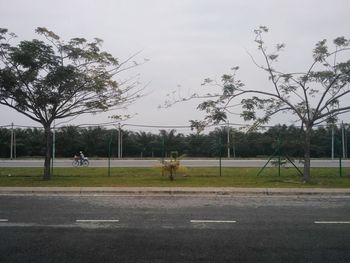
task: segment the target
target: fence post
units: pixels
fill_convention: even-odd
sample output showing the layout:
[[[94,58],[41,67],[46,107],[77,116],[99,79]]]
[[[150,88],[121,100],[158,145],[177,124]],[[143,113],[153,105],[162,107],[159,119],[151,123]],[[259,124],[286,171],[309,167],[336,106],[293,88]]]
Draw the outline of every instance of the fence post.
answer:
[[[345,129],[343,121],[342,120],[341,126],[342,142],[342,158],[346,158],[345,149]]]
[[[11,128],[11,135],[10,150],[10,158],[12,161],[13,157],[13,146],[14,136],[13,132],[14,134],[13,128],[14,130],[14,125],[12,121]]]
[[[53,127],[53,132],[52,136],[53,134],[52,141],[52,159],[51,172],[52,176],[54,173],[54,169],[55,153],[56,149],[55,142],[56,138],[55,133],[55,122],[54,120]]]
[[[230,129],[229,122],[227,122],[227,158],[230,159]]]
[[[121,126],[119,122],[118,127],[118,159],[121,159]]]
[[[278,146],[277,144],[278,150],[278,176],[282,175],[281,174],[281,155],[280,146],[281,148],[280,140],[280,136],[279,134],[278,141]]]
[[[221,133],[219,133],[219,175],[221,178],[222,174],[222,158],[221,143]]]
[[[108,176],[110,176],[110,167],[111,151],[111,145],[113,136],[111,135],[113,135],[111,132],[111,134],[108,147]]]
[[[332,131],[331,146],[331,159],[334,160],[334,125],[332,125]]]

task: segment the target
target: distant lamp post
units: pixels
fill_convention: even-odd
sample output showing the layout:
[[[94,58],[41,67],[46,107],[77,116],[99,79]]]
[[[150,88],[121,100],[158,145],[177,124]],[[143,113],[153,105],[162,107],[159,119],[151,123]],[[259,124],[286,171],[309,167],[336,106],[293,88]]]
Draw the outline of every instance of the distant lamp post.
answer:
[[[123,140],[122,127],[125,125],[121,125],[119,122],[117,127],[118,133],[117,137],[118,147],[118,159],[121,159],[123,155]]]
[[[349,124],[344,124],[342,120],[341,128],[342,142],[342,154],[343,158],[347,158],[348,157],[347,150],[348,152],[347,141],[347,133],[349,128]]]

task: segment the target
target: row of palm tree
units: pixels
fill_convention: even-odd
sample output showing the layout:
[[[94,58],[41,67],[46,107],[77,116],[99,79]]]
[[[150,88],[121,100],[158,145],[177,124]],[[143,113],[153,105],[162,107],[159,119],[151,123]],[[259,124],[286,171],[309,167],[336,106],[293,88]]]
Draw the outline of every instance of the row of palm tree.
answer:
[[[189,157],[209,157],[228,156],[228,150],[231,157],[241,158],[269,156],[279,148],[286,154],[293,157],[299,157],[303,155],[303,146],[300,139],[301,131],[297,126],[273,126],[264,131],[256,132],[244,132],[236,129],[224,127],[216,129],[208,133],[194,133],[186,134],[171,130],[160,130],[158,134],[142,131],[137,132],[126,130],[122,131],[122,157],[159,158],[169,156],[171,152],[176,152],[180,155],[185,155]],[[96,157],[118,156],[118,130],[100,127],[88,128],[81,128],[73,126],[66,126],[55,131],[55,156],[60,157],[70,157],[82,150],[87,156]],[[0,128],[0,158],[10,158],[11,146],[13,144],[12,153],[13,157],[26,157],[45,156],[45,138],[43,129],[34,128],[20,129]],[[327,127],[321,127],[312,131],[311,157],[330,157],[332,149],[332,129]],[[343,149],[341,132],[340,128],[335,128],[333,145],[335,150],[335,155],[340,155]],[[344,146],[347,152],[347,141]],[[347,138],[348,132],[347,130],[344,137]],[[11,145],[11,136],[13,141]]]

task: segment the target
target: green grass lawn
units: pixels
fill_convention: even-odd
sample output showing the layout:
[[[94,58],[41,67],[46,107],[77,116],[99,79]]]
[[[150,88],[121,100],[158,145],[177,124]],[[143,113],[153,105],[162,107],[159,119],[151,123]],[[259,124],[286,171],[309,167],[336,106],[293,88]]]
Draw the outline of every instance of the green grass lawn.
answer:
[[[298,174],[296,170],[292,168],[285,168],[281,170],[281,174],[279,177],[277,168],[266,168],[258,177],[257,174],[260,168],[222,168],[222,176],[219,176],[219,169],[214,167],[206,168],[186,168],[178,172],[174,181],[170,181],[166,175],[162,177],[161,168],[111,168],[109,177],[107,168],[55,168],[54,173],[51,180],[42,180],[42,168],[0,168],[0,186],[65,186],[91,187],[106,186],[110,187],[117,186],[121,187],[132,186],[162,186],[167,187],[172,186],[195,187],[323,187],[350,188],[350,168],[344,168],[342,177],[339,176],[339,169],[333,168],[314,168],[311,170],[312,176],[311,182],[306,184],[302,182],[302,178]]]

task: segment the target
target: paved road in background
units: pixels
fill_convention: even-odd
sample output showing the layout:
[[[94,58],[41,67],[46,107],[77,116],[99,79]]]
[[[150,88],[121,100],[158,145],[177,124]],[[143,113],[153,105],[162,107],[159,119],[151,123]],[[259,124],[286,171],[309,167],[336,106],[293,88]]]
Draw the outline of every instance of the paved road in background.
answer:
[[[160,160],[144,160],[134,159],[136,160],[127,159],[117,160],[114,159],[110,161],[111,167],[154,167],[160,164]],[[265,165],[268,160],[232,160],[222,159],[222,167],[261,167]],[[43,167],[44,160],[6,160],[2,159],[0,162],[0,167]],[[181,164],[187,167],[219,167],[219,159],[197,159],[195,160],[181,160]],[[339,160],[311,160],[311,167],[339,167]],[[90,167],[108,167],[108,159],[100,159],[96,160],[92,159],[90,161]],[[72,160],[62,159],[56,159],[54,163],[54,167],[72,167]],[[350,160],[342,160],[342,167],[350,167]],[[300,167],[304,166],[301,163],[297,162],[295,164]],[[271,166],[270,162],[268,166]],[[288,166],[292,166],[289,163]]]
[[[167,195],[160,196],[144,195],[136,196],[118,195],[0,195],[0,262],[189,262],[350,262],[350,201],[349,196],[246,196],[189,196]]]

